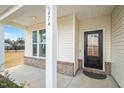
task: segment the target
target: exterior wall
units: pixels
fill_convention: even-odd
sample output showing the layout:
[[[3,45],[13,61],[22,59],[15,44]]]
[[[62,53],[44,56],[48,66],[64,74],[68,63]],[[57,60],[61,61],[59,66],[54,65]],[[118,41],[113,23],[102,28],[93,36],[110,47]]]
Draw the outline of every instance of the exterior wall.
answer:
[[[74,39],[73,32],[73,16],[71,15],[67,16],[64,17],[60,18],[59,17],[58,24],[58,37],[57,52],[57,60],[60,61],[70,62],[74,63],[74,50],[73,45],[74,47],[74,42],[73,37]],[[43,23],[38,23],[40,24],[33,25],[26,28],[27,30],[26,40],[25,45],[26,45],[25,50],[25,56],[33,57],[32,56],[32,50],[31,52],[32,48],[32,31],[43,29],[45,29],[45,24]]]
[[[94,19],[89,19],[81,21],[80,20],[79,27],[79,36],[80,34],[79,39],[79,58],[83,60],[84,60],[84,39],[83,41],[84,37],[84,32],[86,31],[90,31],[94,30],[103,29],[103,71],[105,71],[105,62],[111,62],[111,16],[101,16],[103,17],[92,18]]]
[[[112,74],[113,76],[120,86],[120,87],[124,87],[124,6],[118,6],[113,10],[112,15]]]
[[[44,29],[45,28],[45,24],[43,23],[38,23],[38,24],[30,26],[26,28],[26,32],[25,45],[25,56],[32,57],[32,31]]]
[[[74,25],[75,20],[73,20],[74,18],[72,14],[70,15],[69,15],[62,17],[58,19],[58,28],[57,45],[57,62],[58,72],[61,73],[68,75],[74,76],[72,75],[76,74],[74,72],[75,56],[75,53],[77,53],[77,51],[75,51],[75,30],[77,30],[77,26],[76,29]],[[39,67],[40,65],[40,68],[44,68],[45,64],[45,58],[43,57],[33,57],[32,54],[32,31],[41,30],[41,29],[45,29],[45,25],[44,23],[41,23],[37,24],[30,26],[26,28],[27,32],[26,34],[25,49],[25,64],[26,64]],[[78,57],[77,55],[76,59]],[[77,70],[77,67],[76,68]]]
[[[78,56],[79,52],[79,22],[76,16],[74,14],[73,18],[74,24],[73,28],[74,26],[74,46],[75,50],[74,48],[75,52],[74,55],[75,53],[75,59],[74,70],[74,74],[77,74],[75,73],[79,70],[79,66],[78,62],[79,64],[78,58],[79,54]]]
[[[77,70],[79,69],[79,65],[78,58],[81,59],[83,59],[84,54],[83,53],[83,33],[86,31],[101,29],[103,29],[103,42],[104,44],[103,49],[104,55],[103,53],[104,60],[102,61],[104,61],[103,65],[104,67],[103,71],[105,71],[105,62],[111,62],[111,43],[110,44],[111,40],[111,17],[109,16],[98,17],[93,19],[84,20],[79,22],[75,15],[67,15],[69,16],[65,16],[58,19],[58,31],[57,48],[57,53],[58,67],[59,67],[58,69],[60,73],[68,74],[68,72],[67,71],[69,71],[72,74],[73,71],[73,75],[75,75]],[[32,31],[37,30],[43,29],[45,28],[45,24],[44,23],[41,23],[27,27],[26,45],[25,53],[25,57],[30,57],[36,59],[34,58],[42,59],[40,60],[41,62],[43,58],[45,64],[45,58],[40,57],[42,58],[34,57],[32,55],[32,43],[31,45],[32,39]],[[35,63],[39,61],[34,60],[36,61],[32,61],[33,63],[29,64],[35,66],[35,64],[39,64],[39,63]],[[70,63],[74,64],[70,66],[64,66]],[[62,63],[63,61],[63,64],[59,64],[60,62]],[[42,64],[42,63],[40,64],[41,66]],[[73,65],[73,69],[72,67]],[[66,71],[64,70],[68,70]],[[71,71],[72,69],[72,72]]]
[[[4,27],[1,23],[0,26],[0,71],[3,71],[4,69],[4,65],[3,67],[4,63],[3,65],[4,61]]]
[[[63,18],[59,19],[58,24],[58,55],[57,53],[58,56],[57,57],[59,61],[65,61],[74,63],[74,41],[73,37],[74,39],[73,32],[73,16],[71,15],[72,16],[61,17]]]

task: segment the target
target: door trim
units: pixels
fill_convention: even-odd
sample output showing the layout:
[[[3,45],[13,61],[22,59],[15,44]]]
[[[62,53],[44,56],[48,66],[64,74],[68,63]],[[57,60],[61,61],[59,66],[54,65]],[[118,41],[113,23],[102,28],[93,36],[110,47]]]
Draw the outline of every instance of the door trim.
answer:
[[[84,57],[84,32],[93,31],[98,30],[102,30],[103,32],[103,69],[100,71],[105,71],[105,57],[106,59],[105,52],[106,48],[105,47],[105,36],[106,38],[105,33],[105,28],[93,28],[89,29],[82,29],[81,31],[82,35],[81,42],[83,42],[81,48],[82,46],[82,55],[83,61],[82,68],[84,68],[84,60],[85,62]],[[94,69],[95,69],[95,68],[94,67]]]
[[[85,56],[84,60],[84,64],[86,68],[87,67],[98,69],[102,70],[103,68],[103,30],[93,30],[95,31],[90,31],[84,32],[84,58]],[[94,57],[97,58],[99,61],[99,63],[93,66],[89,65],[91,64],[88,65],[86,61],[85,63],[85,59],[86,60],[88,56],[87,52],[88,54],[87,50],[88,44],[87,46],[88,42],[88,38],[87,40],[88,35],[90,35],[91,34],[98,34],[99,36],[98,40],[100,40],[98,42],[99,46],[98,51],[99,49],[98,53],[99,51],[98,55],[99,53],[98,58],[96,57],[98,56],[89,56],[90,59],[91,57],[94,58]],[[96,65],[100,64],[99,65],[99,66]],[[90,67],[90,66],[91,66],[92,67]],[[87,57],[86,57],[86,56],[87,56]]]

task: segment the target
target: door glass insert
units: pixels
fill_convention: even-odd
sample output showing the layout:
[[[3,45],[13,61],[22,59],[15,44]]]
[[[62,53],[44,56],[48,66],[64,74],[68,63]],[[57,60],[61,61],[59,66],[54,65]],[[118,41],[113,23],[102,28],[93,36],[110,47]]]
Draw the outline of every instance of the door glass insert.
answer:
[[[98,56],[99,54],[99,34],[88,34],[88,48],[87,49],[88,53],[87,51],[88,55],[89,56]]]

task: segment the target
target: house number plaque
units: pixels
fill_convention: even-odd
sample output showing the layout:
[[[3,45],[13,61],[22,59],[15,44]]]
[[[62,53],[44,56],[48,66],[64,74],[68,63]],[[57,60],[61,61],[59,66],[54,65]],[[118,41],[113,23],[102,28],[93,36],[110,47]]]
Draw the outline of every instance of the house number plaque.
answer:
[[[49,10],[51,10],[50,6],[47,6],[48,10],[48,14],[47,12],[48,16],[48,24],[46,25],[50,26],[50,17],[51,11]]]

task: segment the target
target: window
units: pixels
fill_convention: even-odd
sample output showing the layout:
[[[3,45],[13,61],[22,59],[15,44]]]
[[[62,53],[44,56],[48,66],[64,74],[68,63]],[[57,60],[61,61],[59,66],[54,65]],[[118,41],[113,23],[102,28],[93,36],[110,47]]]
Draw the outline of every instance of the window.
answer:
[[[45,29],[37,31],[33,31],[32,34],[32,43],[33,47],[32,45],[33,49],[32,47],[33,51],[33,55],[32,53],[33,56],[44,57],[46,56],[46,36]]]
[[[33,47],[33,56],[37,56],[37,31],[33,31],[32,37]]]
[[[37,56],[37,44],[33,44],[33,56]]]
[[[46,53],[45,54],[46,48],[46,35],[45,30],[40,30],[39,33],[40,38],[39,49],[39,56],[44,57],[45,57]]]
[[[33,43],[37,43],[37,31],[33,31]]]

